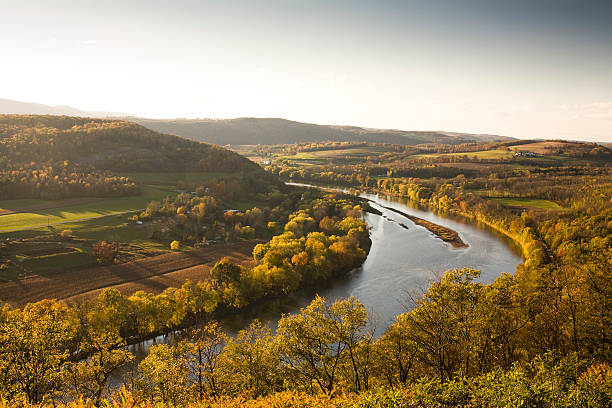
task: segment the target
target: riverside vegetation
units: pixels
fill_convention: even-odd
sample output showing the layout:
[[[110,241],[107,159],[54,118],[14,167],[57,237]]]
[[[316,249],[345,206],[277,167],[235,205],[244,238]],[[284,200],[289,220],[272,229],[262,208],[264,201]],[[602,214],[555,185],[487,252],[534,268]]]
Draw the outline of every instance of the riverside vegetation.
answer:
[[[365,156],[343,165],[304,165],[281,157],[268,170],[287,180],[336,184],[401,196],[443,212],[471,218],[507,234],[523,248],[524,262],[513,275],[504,274],[487,286],[479,283],[477,269],[449,270],[423,293],[406,293],[407,308],[380,338],[374,338],[373,321],[357,298],[341,299],[330,304],[318,296],[298,314],[282,317],[275,334],[256,321],[233,337],[227,335],[210,319],[213,312],[244,307],[260,299],[290,292],[301,285],[325,281],[363,262],[369,242],[360,207],[343,198],[323,195],[309,197],[281,224],[265,225],[277,235],[253,250],[254,265],[244,267],[222,260],[211,271],[209,279],[156,295],[139,291],[129,297],[108,289],[97,299],[70,307],[49,299],[17,309],[4,305],[0,315],[0,384],[5,406],[23,406],[196,407],[270,406],[289,407],[421,407],[610,406],[612,395],[609,301],[612,297],[612,188],[609,149],[592,146],[566,147],[567,151],[531,158],[509,155],[473,159],[447,155],[454,153],[512,149],[512,145],[495,144],[459,146],[420,147],[435,157],[409,157],[422,154],[401,146],[385,157]],[[110,373],[133,358],[125,346],[130,340],[184,326],[192,326],[177,345],[155,345],[121,389],[105,389]],[[546,200],[558,205],[544,208],[512,204],[529,200]],[[197,221],[193,205],[185,210]],[[513,200],[510,205],[498,201],[500,197]],[[243,226],[231,230],[241,235]]]

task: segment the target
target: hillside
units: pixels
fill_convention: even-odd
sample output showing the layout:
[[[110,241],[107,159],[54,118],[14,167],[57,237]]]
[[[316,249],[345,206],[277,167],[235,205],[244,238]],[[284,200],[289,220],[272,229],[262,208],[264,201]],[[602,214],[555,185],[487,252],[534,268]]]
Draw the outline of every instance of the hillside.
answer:
[[[160,134],[136,124],[127,121],[94,119],[62,116],[8,115],[0,115],[0,195],[3,199],[32,198],[53,199],[73,197],[100,197],[134,195],[139,191],[134,182],[116,174],[122,172],[220,172],[231,173],[236,172],[265,173],[258,165],[239,155],[214,145],[191,141],[175,136]]]
[[[214,145],[186,140],[176,136],[160,134],[128,121],[79,118],[63,116],[7,115],[0,115],[0,168],[6,168],[15,165],[54,161],[71,161],[92,166],[100,170],[123,171],[171,171],[175,172],[194,171],[215,171],[220,172],[243,171],[256,171],[260,168],[240,155]]]
[[[408,145],[414,145],[428,143],[459,144],[474,141],[507,140],[511,138],[501,136],[483,135],[477,135],[432,131],[413,131],[372,129],[350,126],[335,126],[304,123],[274,118],[244,118],[215,120],[211,119],[177,119],[161,120],[137,118],[134,121],[155,131],[178,135],[189,139],[208,142],[220,145],[287,144],[310,142],[333,141],[359,141]]]

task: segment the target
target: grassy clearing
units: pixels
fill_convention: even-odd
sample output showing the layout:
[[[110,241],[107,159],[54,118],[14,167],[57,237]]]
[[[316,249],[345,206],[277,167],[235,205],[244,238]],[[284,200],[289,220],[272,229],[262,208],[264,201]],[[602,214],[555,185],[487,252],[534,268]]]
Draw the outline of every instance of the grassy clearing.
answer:
[[[22,199],[20,200],[4,200],[0,201],[0,211],[16,211],[38,206],[49,205],[47,206],[52,206],[59,201],[51,200],[27,199]]]
[[[22,266],[26,268],[31,272],[37,274],[42,272],[59,270],[71,268],[91,266],[95,264],[95,260],[92,255],[80,249],[77,252],[65,253],[38,257],[34,257],[23,260]]]
[[[142,209],[152,200],[162,200],[165,196],[177,194],[168,190],[151,186],[143,186],[141,195],[130,197],[110,198],[90,203],[84,203],[62,207],[43,210],[19,213],[0,216],[0,232],[8,232],[15,229],[31,229],[45,227],[49,224],[53,225],[73,221],[82,220],[105,216]],[[8,206],[13,206],[12,201],[0,201],[0,208],[4,208]]]
[[[327,161],[338,160],[340,159],[349,160],[363,159],[369,156],[379,155],[390,151],[391,150],[383,147],[366,147],[360,146],[354,148],[322,150],[306,152],[300,152],[293,155],[277,155],[277,159],[286,159],[307,164],[321,164]]]
[[[559,210],[564,209],[556,203],[548,200],[541,199],[519,198],[492,198],[492,200],[506,206],[515,207],[521,207],[534,208],[546,210]]]
[[[450,153],[432,154],[420,154],[409,156],[412,158],[428,158],[432,157],[453,156],[460,156],[477,157],[481,159],[502,159],[509,158],[513,157],[514,152],[498,149],[494,149],[496,150],[491,150],[471,152]]]
[[[83,221],[67,224],[75,236],[80,238],[96,240],[103,240],[117,242],[127,242],[148,249],[168,250],[169,243],[160,242],[149,239],[149,227],[146,225],[138,226],[133,224],[128,221],[128,215],[116,215],[108,217]]]

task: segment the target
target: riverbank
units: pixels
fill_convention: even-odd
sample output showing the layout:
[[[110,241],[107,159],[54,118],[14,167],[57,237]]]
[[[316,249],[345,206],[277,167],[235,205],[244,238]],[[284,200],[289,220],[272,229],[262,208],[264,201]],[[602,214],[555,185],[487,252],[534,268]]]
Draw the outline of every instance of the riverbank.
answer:
[[[520,250],[522,259],[524,262],[527,258],[529,243],[518,235],[511,232],[501,227],[497,224],[488,220],[483,217],[454,209],[451,209],[449,212],[454,215],[458,216],[467,220],[475,221],[506,237],[511,240],[516,247]],[[381,194],[386,196],[404,199],[408,200],[408,197],[392,194],[388,192],[369,188],[368,193],[375,194]],[[426,208],[430,208],[429,206],[425,206]],[[388,209],[394,211],[394,210],[390,208]],[[414,203],[418,205],[420,203]]]
[[[380,337],[394,321],[395,317],[407,310],[406,293],[426,287],[446,270],[469,267],[483,270],[479,281],[487,285],[503,273],[513,272],[522,259],[508,246],[509,240],[499,240],[500,235],[471,223],[451,218],[441,218],[431,211],[413,213],[421,219],[426,218],[437,224],[443,224],[458,233],[470,245],[468,250],[454,250],[450,245],[442,244],[439,238],[424,228],[417,228],[406,221],[407,228],[402,227],[405,216],[386,208],[395,207],[406,213],[412,212],[413,208],[387,200],[381,193],[380,197],[361,197],[362,203],[370,203],[374,211],[364,211],[364,217],[369,226],[371,244],[367,258],[362,265],[341,276],[329,280],[314,287],[303,287],[285,296],[270,296],[249,304],[248,308],[238,309],[219,308],[205,318],[217,320],[228,333],[235,334],[246,327],[255,318],[273,330],[281,316],[298,313],[300,309],[307,306],[317,294],[331,302],[353,296],[359,299],[376,319],[375,337]],[[177,342],[175,335],[158,332],[159,336],[133,337],[128,339],[137,362],[146,357],[149,348],[152,344]],[[185,320],[177,329],[183,329],[203,321],[204,315],[199,320],[194,318]],[[119,378],[116,384],[121,385]]]
[[[445,242],[449,243],[455,248],[466,248],[469,246],[462,240],[457,231],[406,213],[396,209],[378,204],[382,207],[401,215],[409,219],[416,224],[423,227]],[[347,193],[347,191],[339,188],[325,187],[300,183],[289,182],[289,184],[298,186],[316,188],[325,191]],[[376,202],[368,198],[359,197],[368,205],[364,209],[364,211],[377,215],[382,216],[382,213],[369,205],[370,202]],[[401,226],[405,227],[402,223]]]

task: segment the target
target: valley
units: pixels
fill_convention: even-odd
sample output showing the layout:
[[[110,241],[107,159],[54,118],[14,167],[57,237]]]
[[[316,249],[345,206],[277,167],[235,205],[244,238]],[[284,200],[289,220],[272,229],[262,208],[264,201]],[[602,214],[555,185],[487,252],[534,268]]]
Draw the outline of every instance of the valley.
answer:
[[[0,203],[0,292],[8,329],[24,319],[29,310],[57,310],[72,339],[83,341],[101,331],[116,337],[112,351],[135,361],[112,365],[105,384],[111,394],[130,377],[131,367],[140,370],[163,347],[173,351],[202,340],[200,330],[211,330],[220,338],[231,332],[217,353],[230,359],[234,342],[271,351],[273,343],[283,344],[264,369],[277,379],[281,356],[290,355],[289,340],[304,348],[301,334],[292,340],[294,319],[324,319],[332,344],[352,344],[333,329],[336,319],[350,326],[362,347],[377,351],[378,359],[355,361],[359,369],[374,370],[367,382],[384,384],[388,366],[407,359],[415,364],[411,376],[431,376],[445,382],[466,368],[461,361],[474,359],[467,344],[474,342],[488,358],[482,367],[469,366],[473,380],[503,366],[499,359],[528,364],[523,355],[542,348],[567,353],[577,349],[605,353],[605,340],[598,336],[605,322],[583,303],[572,305],[583,319],[580,330],[591,337],[572,332],[571,313],[560,314],[558,326],[550,327],[551,299],[565,304],[578,296],[599,305],[598,289],[574,280],[593,280],[608,287],[612,150],[589,143],[498,140],[474,141],[433,139],[421,144],[395,144],[364,141],[330,141],[293,144],[231,146],[233,151],[152,132],[128,122],[28,116],[4,116],[0,190],[4,194]],[[455,338],[462,345],[452,351],[452,366],[439,366],[426,349],[406,353],[402,347],[436,346],[428,336],[431,329]],[[464,312],[469,309],[475,334],[459,335]],[[574,292],[557,294],[545,288],[551,278]],[[428,319],[438,314],[454,317],[448,328]],[[544,332],[565,338],[563,345],[552,341],[533,334]],[[344,382],[356,374],[346,364],[339,373]],[[353,386],[333,381],[331,388],[356,392]],[[511,341],[521,352],[499,351]],[[300,327],[314,337],[315,323]],[[335,357],[348,364],[345,350]],[[277,382],[267,392],[286,389]],[[23,336],[46,326],[35,324]],[[478,343],[491,330],[499,333]],[[331,186],[323,189],[309,188],[308,184]],[[225,359],[221,371],[234,364]],[[191,361],[187,353],[176,361]],[[446,305],[439,311],[432,301]],[[89,365],[87,359],[70,364]],[[563,274],[572,269],[575,279]],[[217,318],[223,327],[208,322]]]

